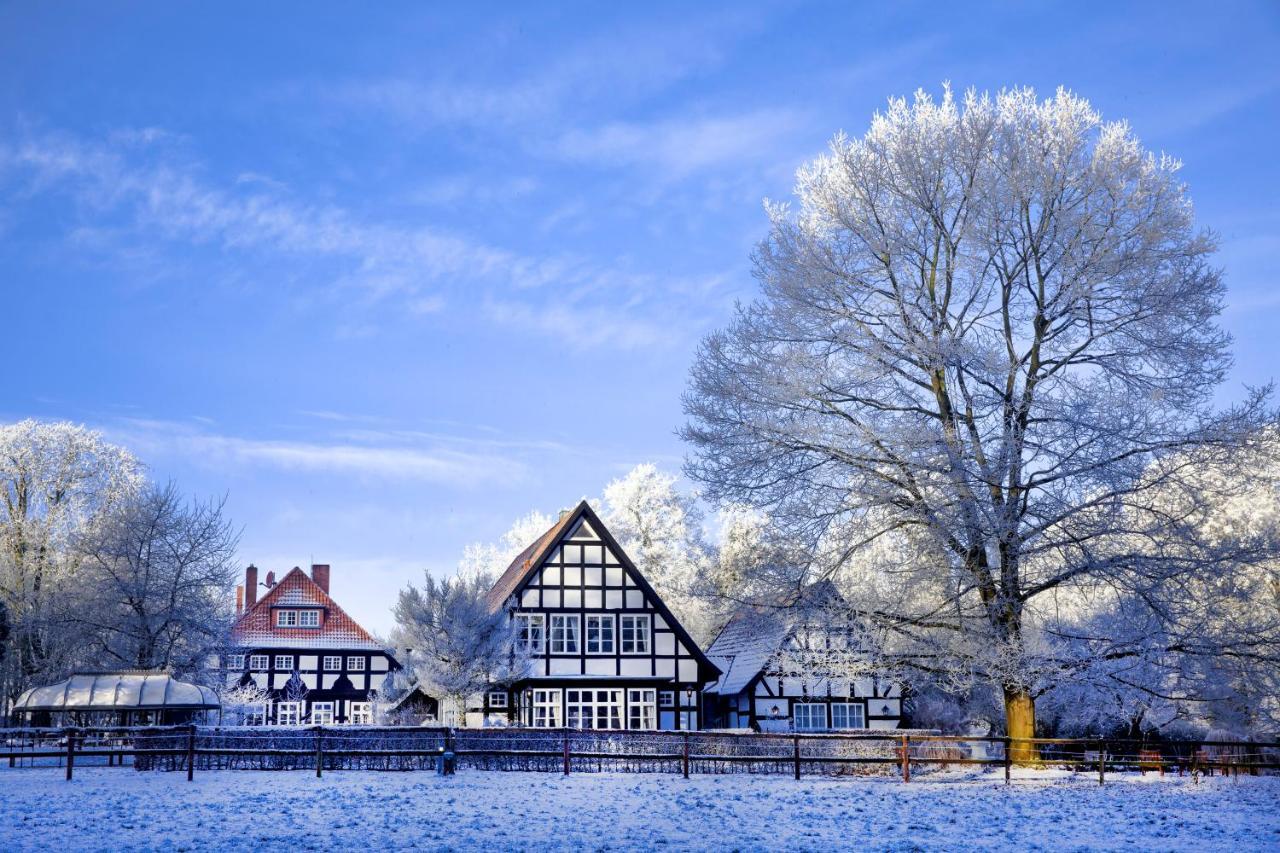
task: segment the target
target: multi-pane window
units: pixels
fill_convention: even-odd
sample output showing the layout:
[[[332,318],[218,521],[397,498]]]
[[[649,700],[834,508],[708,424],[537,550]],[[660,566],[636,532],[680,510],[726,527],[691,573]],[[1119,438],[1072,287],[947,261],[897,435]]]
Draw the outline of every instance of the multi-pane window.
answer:
[[[621,650],[622,654],[649,654],[650,623],[648,615],[638,614],[622,614],[620,618]]]
[[[831,704],[832,729],[861,729],[865,727],[864,705],[860,703],[835,703]]]
[[[586,615],[586,650],[588,654],[613,654],[615,649],[614,638],[614,623],[612,615]]]
[[[621,719],[623,690],[619,689],[584,689],[580,690],[566,689],[566,724],[568,728],[591,729],[622,729]]]
[[[277,613],[277,627],[293,627],[297,625],[298,615],[298,611],[292,610],[279,610]]]
[[[313,725],[332,725],[334,717],[334,702],[314,702],[311,706],[311,721]]]
[[[555,654],[577,654],[579,650],[579,615],[552,614],[550,618],[550,653]]]
[[[251,671],[266,671],[269,667],[269,659],[267,655],[263,654],[251,655],[249,659],[249,667]]]
[[[675,703],[675,695],[674,691],[668,690],[659,691],[659,700],[660,706],[665,708],[674,707]]]
[[[291,655],[276,655],[274,659],[274,668],[277,670],[292,670],[294,665],[294,657]]]
[[[320,623],[320,611],[315,609],[303,610],[288,610],[276,610],[276,627],[318,627]]]
[[[527,652],[535,654],[541,654],[545,652],[545,619],[543,614],[523,614],[517,614],[517,641],[521,649]]]
[[[656,711],[656,691],[652,689],[628,689],[628,728],[633,729],[655,729]]]
[[[241,654],[232,654],[227,656],[226,661],[226,668],[232,670],[244,670],[245,655]]]
[[[323,668],[325,671],[336,672],[341,670],[342,666],[342,656],[323,656]]]
[[[365,668],[365,657],[349,656],[347,659],[347,669],[350,671],[363,671]]]
[[[353,725],[370,725],[372,722],[372,707],[370,702],[352,702],[349,707],[349,722]]]
[[[268,721],[269,703],[254,703],[244,706],[242,714],[242,721],[243,725],[252,726],[259,726],[266,725]]]
[[[555,728],[561,726],[561,713],[560,690],[534,690],[532,703],[533,715],[532,726],[537,727]]]
[[[320,623],[320,612],[316,610],[299,611],[299,627],[318,627]]]
[[[794,727],[796,731],[820,731],[827,729],[826,705],[822,703],[797,703],[793,707]]]
[[[506,691],[490,691],[488,694],[488,703],[491,708],[508,708],[508,697]]]
[[[278,702],[276,706],[276,721],[278,725],[287,726],[298,725],[300,721],[300,703],[295,701]]]

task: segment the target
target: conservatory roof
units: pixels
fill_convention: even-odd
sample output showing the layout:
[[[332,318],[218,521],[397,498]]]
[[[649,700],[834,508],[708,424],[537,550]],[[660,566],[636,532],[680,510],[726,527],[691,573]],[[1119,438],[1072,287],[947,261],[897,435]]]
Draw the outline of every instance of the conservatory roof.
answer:
[[[104,711],[181,709],[194,710],[217,709],[221,704],[210,688],[177,680],[170,673],[159,671],[124,671],[101,673],[78,673],[59,683],[29,689],[19,697],[13,708],[14,712],[37,711]]]

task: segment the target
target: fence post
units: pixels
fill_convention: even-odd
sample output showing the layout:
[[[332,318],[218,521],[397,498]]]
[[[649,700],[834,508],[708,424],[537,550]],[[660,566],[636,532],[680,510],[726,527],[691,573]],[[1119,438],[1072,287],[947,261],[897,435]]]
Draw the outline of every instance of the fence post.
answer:
[[[563,772],[566,777],[570,774],[570,748],[569,731],[567,728],[564,733],[563,742]]]
[[[902,777],[904,783],[908,783],[910,779],[909,750],[909,736],[903,734],[901,747],[902,753]]]
[[[322,777],[323,752],[322,745],[322,727],[318,725],[314,727],[315,735],[315,772],[318,779]]]
[[[683,738],[683,777],[688,780],[689,777],[690,747],[690,735],[686,732]]]
[[[1106,754],[1106,741],[1099,742],[1099,784],[1104,785]]]
[[[1004,772],[1006,785],[1010,783],[1011,777],[1012,753],[1011,749],[1012,743],[1012,739],[1008,736],[1004,736]]]
[[[67,743],[65,779],[71,782],[73,775],[75,728],[68,728],[66,737]]]
[[[798,781],[801,777],[801,760],[800,741],[798,733],[793,733],[794,755],[794,778]]]
[[[194,724],[189,727],[187,749],[187,781],[193,781],[195,757],[196,728]]]

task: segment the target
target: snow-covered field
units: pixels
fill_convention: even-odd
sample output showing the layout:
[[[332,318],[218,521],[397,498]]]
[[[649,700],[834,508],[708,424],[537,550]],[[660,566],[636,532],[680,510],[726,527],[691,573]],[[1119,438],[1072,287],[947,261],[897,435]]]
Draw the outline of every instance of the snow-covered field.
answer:
[[[1114,777],[1101,789],[1093,777],[1048,773],[1023,775],[1007,788],[997,775],[941,774],[905,785],[892,779],[793,779],[777,776],[697,776],[687,781],[671,775],[509,773],[465,771],[447,779],[423,773],[330,772],[322,781],[307,773],[199,772],[192,784],[178,773],[138,773],[128,769],[85,768],[68,784],[56,769],[0,770],[0,850],[228,849],[315,848],[433,849],[610,848],[829,850],[838,848],[947,850],[959,848],[1280,850],[1280,778],[1204,779],[1199,785],[1174,777]]]

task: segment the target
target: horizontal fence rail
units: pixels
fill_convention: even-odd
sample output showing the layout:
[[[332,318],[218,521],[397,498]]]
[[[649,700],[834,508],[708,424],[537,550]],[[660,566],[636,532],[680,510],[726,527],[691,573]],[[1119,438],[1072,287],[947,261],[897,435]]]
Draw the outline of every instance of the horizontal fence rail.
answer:
[[[0,728],[0,767],[61,767],[70,781],[76,766],[131,766],[138,770],[185,771],[190,780],[197,770],[306,770],[321,776],[325,770],[432,770],[448,774],[456,768],[553,772],[633,772],[719,774],[735,773],[807,775],[897,775],[909,782],[913,774],[948,766],[1002,767],[1008,783],[1016,755],[1033,757],[1021,762],[1096,774],[1102,784],[1108,772],[1131,771],[1202,775],[1280,772],[1280,742],[1174,741],[1155,742],[1114,739],[1027,739],[942,735],[916,730],[808,734],[503,728],[475,729],[364,726],[314,727],[167,727]]]

